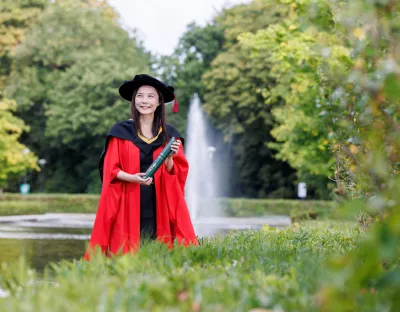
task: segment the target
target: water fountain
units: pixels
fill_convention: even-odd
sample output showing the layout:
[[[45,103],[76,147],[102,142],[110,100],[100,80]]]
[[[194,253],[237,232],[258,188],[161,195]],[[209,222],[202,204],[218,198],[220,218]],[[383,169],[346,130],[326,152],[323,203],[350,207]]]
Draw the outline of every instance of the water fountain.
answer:
[[[213,163],[213,157],[216,150],[210,141],[210,131],[199,97],[195,94],[190,104],[188,117],[186,155],[190,165],[190,168],[185,192],[187,201],[191,216],[193,220],[202,217],[220,216],[221,212],[220,208],[216,200],[218,195],[219,186],[218,179],[220,177]],[[204,205],[207,201],[207,206]]]
[[[205,217],[209,218],[222,216],[222,212],[218,201],[221,179],[221,175],[218,171],[218,169],[214,162],[214,155],[217,151],[210,139],[212,129],[210,127],[202,107],[199,97],[195,93],[190,104],[188,116],[186,154],[190,167],[185,193],[187,202],[192,219],[195,225],[196,231],[204,235],[210,235],[214,232],[209,228],[196,228],[196,221]]]
[[[222,171],[221,162],[225,164],[230,161],[227,159],[220,159],[222,149],[219,146],[215,147],[215,143],[211,139],[215,133],[209,123],[202,107],[199,97],[195,94],[190,103],[188,118],[185,153],[190,165],[188,178],[185,191],[186,199],[197,236],[210,236],[217,233],[237,229],[260,229],[264,224],[268,224],[278,226],[286,226],[291,223],[289,217],[277,216],[249,218],[225,217],[219,200],[225,182],[227,184],[227,174]]]

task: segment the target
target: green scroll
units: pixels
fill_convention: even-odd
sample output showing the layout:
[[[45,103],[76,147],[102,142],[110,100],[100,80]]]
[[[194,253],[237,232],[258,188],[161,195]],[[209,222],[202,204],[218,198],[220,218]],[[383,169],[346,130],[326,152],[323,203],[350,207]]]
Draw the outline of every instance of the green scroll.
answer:
[[[172,151],[171,148],[172,144],[176,141],[175,137],[172,137],[168,143],[161,152],[158,157],[157,157],[146,171],[144,176],[141,178],[146,179],[150,177],[153,177],[154,173],[156,172]]]

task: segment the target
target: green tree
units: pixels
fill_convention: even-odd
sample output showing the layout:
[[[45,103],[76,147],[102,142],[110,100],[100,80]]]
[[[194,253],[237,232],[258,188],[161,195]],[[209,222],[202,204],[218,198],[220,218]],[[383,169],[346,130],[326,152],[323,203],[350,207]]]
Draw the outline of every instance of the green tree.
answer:
[[[188,25],[186,31],[180,39],[177,47],[172,56],[160,57],[156,62],[155,68],[164,80],[173,85],[176,89],[176,95],[180,106],[180,110],[179,114],[175,114],[169,113],[168,120],[172,123],[183,133],[185,133],[188,110],[190,101],[196,92],[202,101],[204,97],[204,85],[201,79],[202,75],[210,66],[211,62],[221,50],[224,41],[223,28],[216,22],[214,21],[203,27],[192,23]]]
[[[24,155],[23,151],[28,151],[27,147],[19,143],[19,139],[24,131],[29,131],[29,127],[25,125],[23,121],[19,119],[14,115],[17,107],[15,101],[6,98],[4,92],[6,86],[11,72],[14,56],[14,52],[17,45],[21,43],[27,30],[35,23],[39,15],[44,9],[49,2],[45,0],[4,0],[0,7],[0,108],[0,161],[1,165],[0,174],[0,187],[5,187],[13,177],[17,178],[29,169],[38,169],[36,162],[37,159],[32,152]]]
[[[234,67],[239,67],[245,73],[254,63],[246,67],[247,56],[238,46],[237,36],[244,32],[254,32],[280,20],[285,13],[286,6],[264,1],[253,1],[253,2],[221,11],[215,19],[203,28],[192,23],[180,40],[179,44],[173,56],[160,58],[157,62],[156,68],[163,78],[176,87],[181,110],[180,114],[168,116],[170,121],[177,125],[180,131],[184,131],[186,127],[186,117],[188,110],[188,105],[194,93],[198,94],[202,103],[212,97],[211,105],[215,108],[206,107],[212,121],[226,137],[224,149],[228,153],[233,154],[235,168],[231,195],[240,196],[256,196],[289,197],[293,196],[293,187],[294,171],[286,163],[274,160],[272,150],[263,144],[271,138],[269,131],[258,120],[246,128],[252,137],[245,137],[241,134],[234,137],[225,134],[233,129],[230,121],[225,119],[226,116],[211,113],[222,107],[227,107],[224,96],[214,96],[219,92],[226,94],[224,88],[228,86],[228,91],[237,94],[236,85],[230,80],[211,86],[219,90],[209,90],[208,85],[212,85],[212,81],[217,79],[213,75],[220,77],[226,74],[225,68],[217,68],[215,64],[221,64],[225,61]],[[268,117],[270,113],[267,109],[263,114]],[[210,76],[204,76],[207,71],[211,72]],[[246,118],[243,113],[241,119]],[[284,175],[288,179],[281,179]]]
[[[302,176],[311,175],[312,180],[316,177],[333,177],[335,160],[332,150],[334,143],[331,139],[336,120],[332,115],[338,116],[343,109],[330,96],[338,97],[334,91],[343,74],[347,72],[351,63],[349,50],[344,46],[340,34],[334,28],[331,9],[326,1],[302,1],[301,5],[293,2],[288,18],[280,23],[259,31],[255,34],[245,34],[241,36],[240,43],[249,48],[254,62],[262,64],[269,64],[270,70],[269,75],[275,83],[258,86],[266,105],[273,105],[280,102],[280,105],[275,105],[272,110],[275,125],[271,132],[276,141],[267,145],[278,150],[276,157],[288,162]],[[303,21],[305,12],[309,12],[312,7],[314,13],[308,24]]]
[[[38,170],[37,161],[37,157],[27,149],[25,145],[20,144],[18,140],[22,132],[28,130],[28,127],[19,119],[14,116],[13,113],[16,109],[16,103],[10,100],[0,99],[0,189],[6,186],[10,175],[18,175],[23,174],[26,170],[33,169]]]
[[[13,53],[17,45],[20,44],[24,37],[24,34],[28,28],[34,24],[38,16],[49,2],[45,0],[3,0],[0,9],[0,65],[1,63],[0,72],[0,91],[5,87],[7,79],[11,71],[13,57]]]
[[[18,113],[33,130],[22,138],[39,155],[48,161],[46,190],[58,192],[75,192],[98,191],[99,178],[97,171],[97,164],[104,142],[104,136],[114,122],[129,118],[129,105],[118,97],[118,86],[126,79],[131,79],[137,72],[149,72],[149,57],[135,40],[118,25],[117,16],[104,1],[57,1],[47,8],[16,51],[15,62],[8,91],[18,101]]]
[[[254,1],[249,4],[238,6],[224,12],[219,19],[225,30],[225,51],[219,53],[212,63],[212,68],[203,75],[203,81],[206,87],[205,102],[205,109],[223,133],[226,141],[232,142],[235,160],[235,193],[240,196],[263,197],[294,197],[294,188],[295,172],[288,164],[275,159],[274,152],[266,143],[273,141],[270,131],[274,123],[271,113],[271,107],[266,105],[260,87],[276,83],[270,73],[270,64],[250,58],[250,49],[240,44],[237,37],[242,33],[252,33],[281,21],[289,14],[290,7],[275,1]]]

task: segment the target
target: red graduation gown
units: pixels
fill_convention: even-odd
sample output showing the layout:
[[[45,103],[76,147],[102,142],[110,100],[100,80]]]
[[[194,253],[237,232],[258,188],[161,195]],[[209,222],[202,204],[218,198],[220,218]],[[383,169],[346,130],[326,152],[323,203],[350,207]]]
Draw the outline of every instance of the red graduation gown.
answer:
[[[103,183],[97,212],[88,249],[84,256],[85,260],[90,260],[90,252],[96,246],[100,247],[104,254],[115,254],[119,252],[126,253],[136,251],[140,246],[140,185],[136,183],[131,183],[118,180],[116,176],[120,170],[132,174],[140,172],[140,149],[129,140],[110,137],[104,159],[103,176]],[[189,166],[181,145],[178,154],[173,158],[174,166],[171,172],[167,172],[165,164],[161,166],[154,176],[156,195],[156,232],[157,240],[166,244],[171,247],[175,241],[186,246],[199,244],[195,234],[188,209],[184,197],[184,190]],[[164,147],[162,145],[153,152],[153,160],[157,157]]]

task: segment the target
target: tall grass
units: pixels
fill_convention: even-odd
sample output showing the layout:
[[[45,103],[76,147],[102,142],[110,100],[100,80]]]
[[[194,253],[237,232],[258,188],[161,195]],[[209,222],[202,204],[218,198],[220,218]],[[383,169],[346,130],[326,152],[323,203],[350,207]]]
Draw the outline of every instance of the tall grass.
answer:
[[[182,248],[177,246],[171,250],[158,243],[146,243],[134,257],[128,255],[111,259],[98,256],[88,263],[83,261],[65,262],[48,266],[42,275],[28,268],[22,259],[18,263],[2,265],[0,273],[0,287],[11,294],[7,297],[0,300],[0,311],[11,311],[248,311],[254,308],[260,308],[289,311],[316,311],[317,290],[323,282],[333,278],[323,266],[324,261],[331,255],[336,253],[340,254],[355,249],[361,236],[354,223],[314,222],[312,226],[300,226],[296,224],[291,228],[280,230],[266,227],[261,231],[232,232],[228,235],[202,239],[200,247]],[[371,301],[377,304],[383,299],[378,296]],[[364,304],[361,300],[360,307]]]

